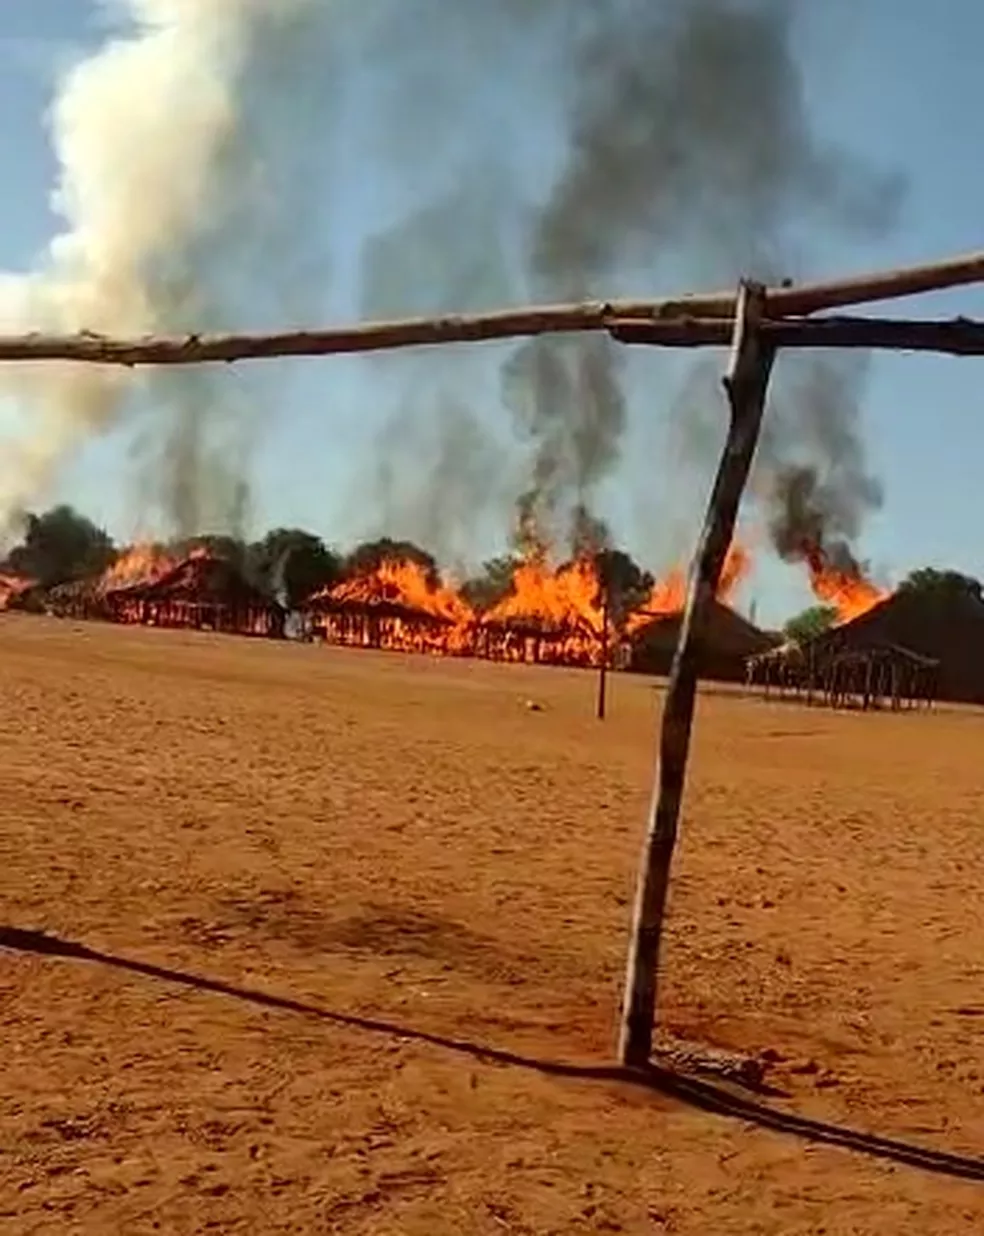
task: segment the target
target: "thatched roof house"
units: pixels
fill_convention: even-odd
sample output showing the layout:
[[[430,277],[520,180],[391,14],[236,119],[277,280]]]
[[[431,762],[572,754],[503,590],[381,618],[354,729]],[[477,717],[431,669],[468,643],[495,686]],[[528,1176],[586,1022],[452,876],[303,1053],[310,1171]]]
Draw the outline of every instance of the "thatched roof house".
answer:
[[[984,704],[984,601],[970,592],[931,593],[913,589],[902,589],[853,621],[824,633],[808,644],[805,650],[822,659],[845,651],[874,650],[889,647],[902,648],[923,658],[938,662],[937,698]]]
[[[272,599],[260,589],[248,582],[239,568],[231,561],[222,557],[194,553],[152,581],[124,586],[107,592],[107,599],[111,604],[123,598],[160,602],[167,601],[236,608],[267,608],[274,605]]]
[[[104,603],[113,620],[161,626],[200,627],[245,634],[282,636],[284,632],[286,613],[270,596],[247,580],[238,566],[226,558],[200,553],[194,553],[151,581],[111,589],[105,593]]]
[[[702,651],[699,664],[702,676],[723,681],[740,681],[744,679],[747,658],[766,652],[775,647],[778,641],[776,635],[762,630],[721,602],[713,601],[708,612],[702,639]],[[638,629],[631,639],[626,668],[632,671],[663,675],[669,672],[679,635],[683,614],[655,616],[652,621]]]
[[[384,559],[371,569],[365,569],[312,595],[301,608],[312,629],[328,642],[350,646],[412,652],[439,652],[461,654],[468,652],[474,614],[454,589],[446,586],[417,561]]]
[[[173,627],[205,627],[251,634],[278,635],[283,633],[284,615],[279,605],[262,590],[249,582],[235,563],[222,557],[196,552],[156,576],[116,586],[108,585],[105,576],[69,582],[49,589],[43,596],[43,607],[58,616]]]

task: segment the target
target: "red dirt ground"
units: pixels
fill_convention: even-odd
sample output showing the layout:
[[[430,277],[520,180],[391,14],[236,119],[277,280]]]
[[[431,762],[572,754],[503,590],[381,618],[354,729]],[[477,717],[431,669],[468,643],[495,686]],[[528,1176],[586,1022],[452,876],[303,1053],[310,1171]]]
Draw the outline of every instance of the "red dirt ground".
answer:
[[[772,1079],[786,1096],[738,1099],[723,1086],[685,1094],[551,1071],[552,1064],[610,1062],[635,863],[648,794],[658,693],[647,680],[616,678],[608,723],[593,720],[591,675],[9,617],[0,621],[0,793],[0,1018],[5,1068],[0,1097],[0,1231],[7,1233],[529,1233],[871,1233],[921,1236],[984,1231],[984,894],[980,877],[984,716],[957,710],[916,715],[850,716],[722,694],[703,697],[674,891],[663,1006],[673,1031],[729,1047],[782,1054]],[[968,1157],[910,1164],[904,1145]],[[57,940],[92,951],[59,957]],[[876,1155],[873,1136],[901,1142]]]

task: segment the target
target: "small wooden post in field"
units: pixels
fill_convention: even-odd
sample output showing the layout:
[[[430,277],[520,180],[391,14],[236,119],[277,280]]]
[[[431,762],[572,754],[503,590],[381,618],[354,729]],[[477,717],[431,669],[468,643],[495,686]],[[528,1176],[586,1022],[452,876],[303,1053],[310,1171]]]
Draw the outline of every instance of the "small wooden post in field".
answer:
[[[765,288],[743,282],[737,299],[731,357],[724,384],[730,406],[729,427],[693,564],[685,612],[664,702],[653,798],[638,879],[620,1027],[619,1055],[623,1064],[633,1068],[646,1067],[652,1056],[659,959],[664,927],[668,887],[685,779],[697,686],[703,619],[715,596],[759,436],[768,382],[775,354],[757,329],[765,310]]]
[[[610,586],[609,582],[606,578],[602,584],[602,631],[600,639],[600,657],[596,714],[598,720],[604,720],[606,715],[607,691],[607,675],[609,655],[609,638]]]

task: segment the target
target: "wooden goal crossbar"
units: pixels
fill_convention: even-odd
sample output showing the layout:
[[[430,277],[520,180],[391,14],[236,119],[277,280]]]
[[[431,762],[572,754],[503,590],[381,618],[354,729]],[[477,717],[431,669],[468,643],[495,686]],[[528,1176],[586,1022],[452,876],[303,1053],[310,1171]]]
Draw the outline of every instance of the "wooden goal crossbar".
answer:
[[[605,332],[622,342],[671,347],[726,346],[732,338],[736,305],[735,292],[685,295],[661,300],[611,300],[505,309],[470,315],[457,314],[268,333],[204,334],[115,338],[89,332],[65,335],[38,332],[0,337],[0,361],[71,361],[125,366],[227,363],[250,359],[329,355],[495,340],[554,333]],[[964,355],[984,355],[984,323],[960,318],[947,321],[905,321],[881,318],[811,317],[825,311],[907,297],[984,281],[984,253],[940,263],[796,287],[784,285],[767,289],[760,333],[773,347],[846,348],[928,351]]]

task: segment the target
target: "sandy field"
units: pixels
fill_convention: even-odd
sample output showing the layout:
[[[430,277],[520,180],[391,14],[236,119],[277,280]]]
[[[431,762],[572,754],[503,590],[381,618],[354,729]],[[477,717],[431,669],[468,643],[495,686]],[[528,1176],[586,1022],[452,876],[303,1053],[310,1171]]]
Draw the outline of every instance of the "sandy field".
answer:
[[[671,1032],[708,1044],[778,1056],[766,1096],[659,1072],[642,1085],[610,1071],[634,871],[647,801],[660,688],[649,680],[616,678],[607,723],[595,722],[590,674],[374,654],[191,634],[79,625],[9,615],[0,619],[0,1042],[0,1233],[455,1233],[943,1234],[984,1232],[984,897],[980,855],[984,810],[984,714],[942,709],[933,714],[853,716],[712,692],[702,698],[674,890],[661,1010]]]

